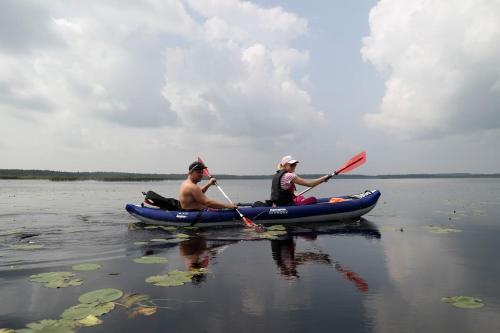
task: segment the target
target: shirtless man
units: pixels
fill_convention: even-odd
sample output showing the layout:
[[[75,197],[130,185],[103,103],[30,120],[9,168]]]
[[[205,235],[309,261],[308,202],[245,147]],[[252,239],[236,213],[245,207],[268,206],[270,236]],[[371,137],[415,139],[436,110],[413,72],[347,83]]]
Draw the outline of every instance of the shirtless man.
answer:
[[[209,182],[200,188],[197,184],[203,179],[203,171],[206,167],[202,162],[193,162],[189,167],[187,178],[180,186],[179,195],[179,199],[182,209],[187,210],[202,210],[208,207],[213,208],[224,208],[233,209],[237,207],[236,205],[230,203],[226,203],[213,199],[208,198],[204,193],[207,191],[210,186],[216,183],[216,178],[211,178]]]

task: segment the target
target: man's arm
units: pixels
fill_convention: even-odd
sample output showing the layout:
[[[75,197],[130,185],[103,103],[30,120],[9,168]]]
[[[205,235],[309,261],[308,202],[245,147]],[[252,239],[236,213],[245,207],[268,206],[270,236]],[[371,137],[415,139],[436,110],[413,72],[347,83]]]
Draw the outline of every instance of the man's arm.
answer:
[[[213,199],[212,199],[208,197],[203,193],[201,188],[197,186],[195,186],[192,191],[192,195],[195,200],[199,203],[205,206],[212,208],[226,208],[231,209],[236,207],[234,204],[226,203]]]
[[[210,178],[209,182],[202,187],[201,188],[202,193],[206,193],[206,192],[210,186],[216,183],[216,181],[215,177],[211,177],[213,178]]]

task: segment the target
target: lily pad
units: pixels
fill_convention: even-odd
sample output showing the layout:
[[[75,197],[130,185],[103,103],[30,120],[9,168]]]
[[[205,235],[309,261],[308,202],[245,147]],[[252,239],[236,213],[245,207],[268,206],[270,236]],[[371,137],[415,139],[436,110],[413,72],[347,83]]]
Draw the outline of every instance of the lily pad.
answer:
[[[42,286],[49,288],[61,288],[71,286],[77,286],[82,284],[84,282],[80,279],[72,279],[75,273],[69,272],[48,272],[46,273],[42,273],[35,275],[30,275],[30,281],[45,284]]]
[[[145,226],[144,229],[151,229],[149,230],[153,229],[157,229],[160,227],[153,225],[147,225],[149,226]]]
[[[81,303],[86,303],[90,304],[96,302],[101,303],[110,302],[119,299],[124,294],[121,290],[110,288],[100,289],[89,292],[81,295],[78,299]]]
[[[198,230],[199,228],[200,227],[192,226],[187,226],[183,227],[183,229],[190,230]]]
[[[148,243],[149,242],[141,241],[139,241],[137,242],[132,243],[135,245],[147,245]]]
[[[276,230],[278,231],[274,231],[270,230],[272,231],[267,231],[258,234],[258,237],[265,239],[276,239],[280,236],[288,234],[287,233],[286,231],[282,231]]]
[[[476,308],[480,308],[484,306],[484,304],[481,299],[476,298],[468,296],[455,296],[451,297],[444,297],[440,300],[446,303],[449,303],[454,306],[460,308],[466,308],[471,309]]]
[[[78,321],[78,323],[82,325],[87,327],[94,326],[101,324],[102,324],[103,321],[93,315],[88,315],[88,316]]]
[[[443,234],[460,232],[462,231],[457,229],[451,228],[436,226],[429,225],[431,226],[426,226],[426,227],[430,232],[439,234]]]
[[[165,231],[170,232],[176,231],[177,229],[177,227],[171,226],[158,226]]]
[[[72,266],[72,269],[78,271],[93,271],[101,268],[101,265],[93,263],[83,263],[81,264],[80,264]]]
[[[269,231],[284,231],[287,229],[282,225],[274,225],[272,226],[266,227],[266,230]]]
[[[19,332],[28,333],[73,333],[77,325],[73,321],[69,320],[62,319],[60,320],[42,320],[34,323],[30,323],[26,325],[27,329],[18,330]]]
[[[186,239],[190,238],[190,236],[186,234],[182,233],[178,233],[174,235],[176,236],[174,237],[181,239]]]
[[[0,333],[16,333],[16,331],[12,329],[5,328],[1,328],[3,329],[0,329]]]
[[[144,257],[132,259],[134,262],[144,264],[165,264],[167,261],[167,259],[163,257],[155,256],[142,256]]]
[[[159,242],[167,243],[168,241],[167,239],[161,238],[157,238],[149,240],[152,242],[157,242],[161,243]]]
[[[145,281],[154,285],[159,286],[163,286],[167,287],[174,286],[180,286],[186,283],[191,281],[192,274],[189,272],[175,270],[163,275],[157,275],[148,277]]]
[[[70,320],[80,320],[85,318],[90,315],[96,316],[100,316],[109,312],[114,309],[115,305],[113,302],[103,303],[99,304],[97,301],[93,303],[82,303],[71,307],[65,310],[61,316],[62,318]]]

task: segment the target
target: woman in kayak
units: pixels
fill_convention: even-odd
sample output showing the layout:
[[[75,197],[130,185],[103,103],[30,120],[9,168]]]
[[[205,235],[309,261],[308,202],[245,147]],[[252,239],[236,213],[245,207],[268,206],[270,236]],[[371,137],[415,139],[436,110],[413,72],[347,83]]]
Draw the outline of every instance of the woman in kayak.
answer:
[[[279,165],[279,169],[273,177],[271,188],[271,201],[273,205],[279,206],[302,205],[314,204],[317,201],[315,197],[304,198],[303,196],[298,196],[295,194],[296,184],[311,187],[317,186],[320,183],[328,181],[331,177],[330,175],[326,175],[313,180],[307,180],[300,177],[294,172],[299,161],[288,155],[283,157]]]

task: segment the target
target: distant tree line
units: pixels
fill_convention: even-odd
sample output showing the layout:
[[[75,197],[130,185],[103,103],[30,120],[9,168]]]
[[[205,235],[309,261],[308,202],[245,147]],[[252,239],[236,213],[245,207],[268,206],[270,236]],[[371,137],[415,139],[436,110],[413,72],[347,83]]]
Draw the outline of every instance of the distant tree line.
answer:
[[[62,171],[40,170],[4,169],[0,169],[0,179],[39,179],[55,181],[72,181],[85,180],[108,181],[150,181],[173,180],[180,180],[185,178],[187,174],[162,174],[140,173],[108,172],[68,172]],[[393,179],[416,178],[500,178],[500,173],[492,174],[451,173],[443,173],[441,174],[405,174],[383,175],[360,175],[356,174],[346,175],[340,175],[336,178],[347,179]],[[274,175],[237,175],[221,174],[216,177],[220,179],[270,179]],[[303,178],[316,178],[324,174],[303,174]]]

